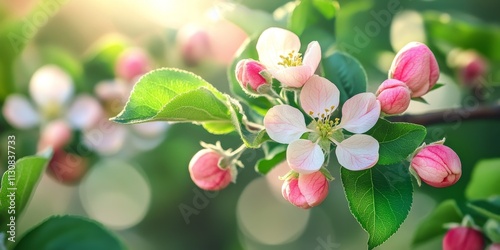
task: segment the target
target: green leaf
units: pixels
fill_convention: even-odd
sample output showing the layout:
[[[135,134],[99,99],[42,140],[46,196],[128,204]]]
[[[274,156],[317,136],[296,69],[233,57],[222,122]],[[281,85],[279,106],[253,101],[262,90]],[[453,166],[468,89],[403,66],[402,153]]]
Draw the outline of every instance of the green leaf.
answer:
[[[312,8],[312,4],[311,0],[301,0],[296,6],[292,12],[289,19],[288,28],[294,33],[300,36],[307,26],[308,24],[309,14],[310,16]]]
[[[492,196],[496,196],[500,195],[500,158],[493,159],[483,160],[476,164],[473,171],[471,178],[467,187],[465,193],[467,199],[472,200],[486,199]]]
[[[231,116],[231,120],[236,130],[240,136],[245,145],[249,148],[258,148],[263,143],[271,139],[269,137],[264,129],[253,130],[246,126],[248,120],[241,107],[240,103],[228,96],[227,95],[227,100],[228,100],[227,104],[230,108]]]
[[[8,221],[11,216],[19,217],[27,205],[32,195],[35,190],[42,175],[49,161],[50,157],[38,156],[30,156],[19,159],[15,165],[15,169],[7,169],[3,175],[0,191],[0,204],[2,204],[0,208],[0,231],[6,231]],[[14,195],[15,197],[15,203],[10,199]],[[13,211],[13,206],[15,209],[15,214]]]
[[[411,100],[425,104],[430,104],[422,97],[413,97],[415,98],[411,98]]]
[[[152,71],[140,78],[133,90],[125,107],[119,115],[111,119],[116,122],[127,124],[152,121],[193,122],[221,122],[226,124],[231,121],[230,113],[228,106],[226,106],[226,97],[207,82],[200,77],[186,71],[164,68]]]
[[[468,207],[480,214],[488,218],[491,218],[500,221],[500,204],[497,199],[497,201],[480,200],[476,200],[471,202],[467,204]]]
[[[485,229],[483,230],[487,237],[494,243],[500,243],[500,220],[489,219],[485,224],[483,228]]]
[[[331,0],[313,0],[313,2],[312,2],[315,8],[327,19],[331,19],[335,17],[336,11],[336,5],[335,7],[336,2]]]
[[[252,97],[245,93],[236,78],[235,71],[237,63],[241,60],[251,58],[258,60],[258,55],[256,49],[256,39],[252,40],[248,39],[241,47],[239,53],[233,61],[227,72],[230,85],[231,92],[235,95],[238,100],[243,102],[246,104],[260,115],[264,116],[268,109],[272,108],[272,105],[269,100],[264,97]]]
[[[119,250],[126,249],[120,241],[110,232],[101,225],[94,221],[82,217],[74,216],[54,216],[32,229],[26,235],[25,234],[14,248],[14,250],[30,250],[34,249],[41,250],[69,249],[74,250]]]
[[[439,236],[447,231],[443,226],[444,224],[453,222],[457,223],[461,223],[463,216],[459,208],[454,200],[445,200],[440,204],[425,218],[421,221],[416,230],[412,241],[412,245],[417,245],[425,242]]]
[[[257,162],[255,166],[255,170],[259,173],[264,175],[270,172],[274,167],[286,159],[286,151],[287,145],[279,144],[278,145],[273,147],[272,149],[267,152],[265,152],[265,158],[263,158],[258,161]]]
[[[406,166],[403,163],[398,165],[385,166],[377,165],[367,170],[357,171],[351,171],[344,168],[341,169],[341,177],[345,192],[351,212],[364,229],[368,232],[369,236],[368,247],[372,249],[386,241],[389,237],[395,233],[406,218],[411,208],[413,191],[411,178]]]
[[[210,133],[218,135],[225,134],[227,134],[234,131],[235,129],[234,125],[230,122],[207,122],[202,124],[203,128]]]
[[[378,164],[383,165],[388,165],[396,163],[406,159],[415,149],[421,145],[426,135],[426,129],[424,126],[408,123],[397,122],[393,123],[380,118],[373,128],[369,130],[366,134],[373,136],[378,141],[380,146],[379,151],[379,157]]]
[[[437,83],[428,91],[432,91],[440,88],[444,86],[446,84],[442,83]]]
[[[326,78],[328,79],[336,85],[340,91],[340,100],[342,104],[351,97],[359,93],[366,92],[367,80],[367,76],[365,71],[361,64],[353,57],[346,53],[337,51],[322,60],[323,71]]]

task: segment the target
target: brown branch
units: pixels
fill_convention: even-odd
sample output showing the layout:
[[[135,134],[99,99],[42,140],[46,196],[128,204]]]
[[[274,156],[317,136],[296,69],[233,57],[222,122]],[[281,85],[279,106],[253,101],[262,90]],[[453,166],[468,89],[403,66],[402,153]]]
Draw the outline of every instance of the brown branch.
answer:
[[[494,106],[480,106],[451,109],[415,115],[409,114],[398,116],[387,117],[387,119],[393,122],[407,122],[419,124],[424,126],[438,124],[456,122],[468,120],[500,120],[500,105],[496,105]]]

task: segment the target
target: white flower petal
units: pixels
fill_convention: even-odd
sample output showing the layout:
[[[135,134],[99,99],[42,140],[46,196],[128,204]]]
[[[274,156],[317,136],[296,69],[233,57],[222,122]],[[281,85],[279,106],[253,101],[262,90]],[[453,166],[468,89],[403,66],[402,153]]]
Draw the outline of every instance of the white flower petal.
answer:
[[[307,174],[312,173],[318,171],[321,167],[324,161],[324,155],[322,150],[319,145],[308,140],[301,139],[294,141],[288,146],[286,154],[287,156],[287,161],[291,169],[299,173],[303,174]]]
[[[336,148],[336,153],[338,161],[342,166],[350,170],[356,171],[365,169],[369,168],[373,166],[377,163],[379,156],[378,149],[379,151],[379,144],[377,140],[370,136],[362,134],[356,134],[338,144]]]
[[[65,104],[70,99],[73,94],[74,88],[71,77],[64,71],[57,66],[53,65],[47,65],[37,70],[31,78],[29,89],[32,99],[41,107],[54,104],[61,106]]]
[[[280,28],[273,27],[265,30],[260,36],[256,46],[259,57],[259,61],[265,65],[269,69],[274,69],[279,68],[278,63],[282,61],[280,55],[287,56],[291,51],[298,52],[300,48],[300,41],[297,35],[287,30]]]
[[[339,104],[340,92],[336,86],[331,82],[325,78],[321,77],[317,75],[313,75],[305,84],[302,89],[300,93],[300,102],[302,109],[313,117],[316,118],[321,116],[321,114],[327,115],[334,111]]]
[[[303,65],[305,65],[311,68],[312,72],[315,72],[321,60],[321,48],[318,42],[316,41],[312,41],[308,46],[303,58]]]
[[[372,93],[361,93],[354,96],[347,100],[343,106],[342,111],[342,115],[341,122],[339,126],[353,133],[363,133],[367,131],[373,127],[376,123],[380,115],[381,108],[380,103],[376,98],[376,96]]]
[[[104,113],[100,104],[96,99],[88,95],[79,95],[75,100],[69,109],[67,113],[67,118],[74,129],[88,129],[94,126],[104,114]]]
[[[170,127],[169,123],[162,121],[156,121],[154,122],[140,123],[131,125],[132,128],[138,133],[142,136],[151,138],[154,137],[161,137],[161,135]]]
[[[298,66],[285,68],[276,70],[270,70],[271,74],[275,78],[287,87],[298,88],[302,87],[306,82],[313,74],[309,66],[301,65],[303,66]]]
[[[11,125],[19,129],[26,129],[31,128],[37,125],[40,121],[40,117],[37,111],[33,107],[26,97],[21,95],[13,94],[7,97],[4,104],[2,111],[5,118]]]
[[[281,143],[287,144],[300,138],[302,134],[308,131],[303,114],[297,109],[291,106],[287,105],[278,105],[271,108],[267,113],[264,118],[264,125],[269,136],[275,141]]]
[[[116,124],[105,119],[98,122],[98,125],[91,129],[83,131],[84,138],[83,140],[85,145],[91,149],[94,150],[103,155],[109,155],[117,153],[124,145],[127,134],[127,130],[124,126]]]

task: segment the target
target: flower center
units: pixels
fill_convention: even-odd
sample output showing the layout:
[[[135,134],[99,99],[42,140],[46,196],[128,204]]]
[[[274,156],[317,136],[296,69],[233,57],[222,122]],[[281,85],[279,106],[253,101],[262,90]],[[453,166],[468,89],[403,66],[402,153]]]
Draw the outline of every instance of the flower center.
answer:
[[[62,107],[61,106],[58,102],[53,101],[48,103],[42,108],[42,115],[49,120],[52,119],[59,117],[62,111]]]
[[[335,106],[331,106],[330,109],[325,109],[325,113],[318,113],[314,123],[314,129],[317,133],[320,138],[326,139],[330,138],[334,133],[336,131],[335,127],[339,124],[340,119],[338,118],[333,119],[335,120],[330,120],[330,116],[333,111],[335,110]],[[315,114],[313,111],[309,111],[309,115],[313,116]]]
[[[290,67],[301,66],[302,64],[302,54],[294,51],[293,50],[287,55],[280,55],[280,58],[283,60],[277,64],[286,67]]]

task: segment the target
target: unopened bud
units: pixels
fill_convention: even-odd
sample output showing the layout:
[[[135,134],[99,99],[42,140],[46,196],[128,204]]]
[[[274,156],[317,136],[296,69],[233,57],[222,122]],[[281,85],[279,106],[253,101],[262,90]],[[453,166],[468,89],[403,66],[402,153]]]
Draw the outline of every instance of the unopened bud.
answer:
[[[390,115],[399,114],[403,113],[408,107],[410,103],[411,97],[411,92],[404,82],[402,82],[396,79],[387,79],[381,84],[376,93],[377,98],[380,102],[381,106],[381,111],[385,113]]]
[[[439,143],[435,143],[433,144],[427,145],[418,151],[411,161],[411,167],[422,181],[434,187],[447,187],[452,185],[458,181],[462,174],[461,163],[457,154],[450,148]]]
[[[191,178],[196,185],[202,189],[211,191],[215,191],[223,189],[233,180],[233,175],[235,175],[234,166],[224,166],[226,162],[222,154],[211,149],[202,149],[194,155],[189,164],[189,170]]]
[[[49,123],[43,128],[41,132],[41,136],[38,145],[38,151],[44,150],[48,147],[52,147],[55,151],[61,149],[70,142],[72,135],[72,130],[70,126],[66,122],[62,120],[56,120]]]
[[[282,190],[282,194],[284,198],[292,204],[296,206],[304,209],[308,209],[315,206],[321,204],[328,194],[329,183],[326,177],[319,171],[309,174],[304,174],[292,175],[283,183]]]
[[[258,62],[254,60],[250,59],[244,59],[239,61],[236,67],[236,77],[243,89],[253,94],[256,93],[261,93],[265,92],[269,90],[272,79],[270,75],[265,66]]]
[[[481,232],[473,228],[469,227],[456,227],[449,230],[446,234],[442,242],[443,250],[460,250],[464,249],[471,250],[482,250],[484,245],[484,240]]]
[[[432,51],[424,44],[417,42],[411,42],[402,48],[397,54],[392,63],[389,73],[389,78],[397,79],[403,82],[408,86],[412,93],[411,94],[412,97],[420,97],[427,93],[436,83],[439,77],[439,67]]]
[[[57,149],[59,150],[55,150],[51,160],[48,165],[48,172],[60,182],[66,184],[74,184],[78,183],[85,174],[87,170],[88,163],[87,159],[75,154],[68,153],[61,149]]]
[[[150,59],[144,51],[140,49],[130,49],[125,51],[118,57],[115,70],[118,77],[125,80],[125,81],[130,82],[135,80],[139,77],[151,70]]]

